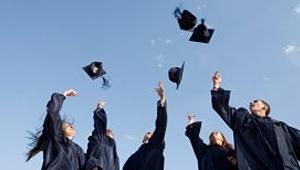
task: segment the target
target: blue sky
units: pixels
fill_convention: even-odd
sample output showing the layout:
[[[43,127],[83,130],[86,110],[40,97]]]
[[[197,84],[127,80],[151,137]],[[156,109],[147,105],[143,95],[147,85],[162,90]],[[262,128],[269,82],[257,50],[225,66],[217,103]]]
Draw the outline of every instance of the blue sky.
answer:
[[[187,123],[186,116],[188,112],[194,112],[199,120],[204,121],[200,136],[206,141],[211,130],[221,130],[232,142],[232,133],[211,108],[210,100],[211,76],[215,70],[220,70],[223,76],[222,87],[232,90],[231,105],[248,107],[249,101],[256,98],[265,98],[271,105],[271,116],[299,129],[300,122],[299,109],[300,59],[300,0],[285,1],[279,0],[263,2],[259,0],[245,1],[232,0],[228,1],[188,0],[180,0],[182,9],[188,9],[200,18],[205,17],[208,25],[216,29],[210,44],[201,44],[188,41],[190,34],[179,29],[172,12],[179,3],[178,1],[164,0],[143,1],[139,0],[121,1],[112,0],[108,1],[94,0],[85,1],[73,0],[38,0],[0,0],[0,73],[2,80],[0,84],[1,98],[1,116],[0,125],[1,137],[0,148],[2,152],[0,163],[2,169],[17,169],[32,170],[41,168],[41,154],[25,164],[25,154],[27,147],[26,130],[33,130],[41,126],[45,113],[46,104],[52,92],[62,92],[70,87],[78,90],[79,96],[66,100],[62,112],[70,120],[74,119],[78,134],[75,139],[85,150],[88,136],[92,130],[92,112],[99,99],[106,99],[109,125],[114,131],[116,137],[119,157],[122,165],[129,155],[136,151],[145,132],[154,129],[157,96],[154,90],[159,79],[164,82],[167,97],[169,119],[166,137],[165,170],[197,169],[196,160],[188,140],[183,134]],[[97,60],[102,61],[112,83],[112,88],[105,90],[101,88],[101,80],[91,81],[80,68],[84,65]],[[170,67],[180,65],[185,60],[186,64],[184,76],[179,90],[168,80],[167,72]]]

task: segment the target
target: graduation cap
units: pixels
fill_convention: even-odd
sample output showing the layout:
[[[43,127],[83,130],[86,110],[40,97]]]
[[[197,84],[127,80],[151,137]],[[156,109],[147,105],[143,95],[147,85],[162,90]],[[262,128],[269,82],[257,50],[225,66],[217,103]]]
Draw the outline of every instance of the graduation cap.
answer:
[[[190,38],[189,41],[199,42],[204,43],[209,43],[209,42],[211,38],[213,33],[214,33],[214,29],[209,28],[204,24],[205,20],[206,19],[201,19],[201,24],[200,24],[194,29],[193,33]]]
[[[103,69],[102,62],[92,62],[92,63],[88,65],[83,67],[83,69],[88,75],[92,80],[93,78],[93,80],[106,74],[105,70]]]
[[[168,72],[168,76],[170,81],[177,84],[177,91],[180,84],[183,76],[184,67],[185,63],[184,61],[182,65],[180,69],[180,67],[174,67],[170,68]]]
[[[106,89],[111,88],[111,85],[110,80],[106,79],[108,78],[102,77],[103,81],[103,84],[101,88]]]
[[[187,10],[183,10],[182,13],[179,8],[176,8],[174,12],[174,14],[177,19],[180,29],[188,31],[189,30],[193,29],[197,23],[197,17],[192,14],[192,13]]]

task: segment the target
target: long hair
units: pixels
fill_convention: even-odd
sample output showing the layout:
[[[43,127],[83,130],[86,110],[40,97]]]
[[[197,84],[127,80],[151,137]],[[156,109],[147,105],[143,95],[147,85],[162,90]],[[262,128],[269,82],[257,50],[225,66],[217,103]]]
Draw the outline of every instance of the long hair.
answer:
[[[29,135],[27,138],[31,140],[30,144],[29,142],[29,146],[31,146],[31,149],[26,153],[27,159],[26,157],[26,161],[28,161],[37,154],[41,151],[43,150],[46,140],[47,139],[43,136],[42,132],[42,128],[38,129],[37,129],[35,133],[30,131],[27,131]]]
[[[43,151],[46,141],[47,143],[48,137],[47,139],[43,133],[43,128],[38,128],[40,129],[36,129],[36,132],[27,131],[29,135],[27,138],[32,141],[29,144],[29,145],[31,148],[26,154],[27,158],[26,161],[28,161],[37,154],[41,151]],[[67,123],[73,126],[75,121],[73,119],[72,123],[67,121],[67,119],[65,115],[64,118],[62,120],[61,125],[64,125],[62,124]],[[62,129],[61,129],[62,131],[64,130]]]
[[[224,135],[220,132],[217,133],[220,133],[223,139],[223,141],[221,147],[224,149],[229,150],[233,149],[233,148],[232,144],[228,143]],[[212,132],[209,136],[210,145],[214,144],[212,143],[214,135],[216,132]]]

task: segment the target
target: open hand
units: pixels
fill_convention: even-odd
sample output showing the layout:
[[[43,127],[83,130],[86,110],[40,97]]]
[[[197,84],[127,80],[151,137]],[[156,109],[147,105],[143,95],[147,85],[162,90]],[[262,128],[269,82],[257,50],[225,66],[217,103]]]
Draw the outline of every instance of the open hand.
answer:
[[[160,98],[161,102],[163,100],[165,100],[165,95],[163,86],[162,81],[159,81],[158,85],[159,86],[155,89],[157,93]]]
[[[216,71],[213,76],[212,78],[213,84],[213,88],[216,89],[220,88],[221,80],[221,76],[220,72]]]
[[[107,103],[103,100],[100,100],[97,104],[97,108],[104,109],[104,108],[106,104]]]
[[[78,94],[74,89],[71,89],[67,90],[62,94],[67,97],[68,96],[77,96]]]
[[[193,119],[196,117],[193,113],[189,113],[188,116],[188,123],[189,125],[193,123],[194,123],[195,120]]]

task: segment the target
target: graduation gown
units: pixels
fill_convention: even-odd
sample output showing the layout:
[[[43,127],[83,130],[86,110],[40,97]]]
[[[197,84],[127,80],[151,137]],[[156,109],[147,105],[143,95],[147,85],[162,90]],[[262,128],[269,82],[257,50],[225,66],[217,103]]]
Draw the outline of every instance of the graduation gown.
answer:
[[[297,155],[299,161],[300,143],[300,131],[287,125],[284,122],[278,121],[269,117],[262,118],[249,113],[248,109],[242,108],[236,108],[229,106],[230,91],[219,88],[218,90],[211,90],[213,108],[225,122],[233,131],[234,135],[235,146],[237,154],[239,169],[244,170],[295,170],[299,170],[300,167],[297,161]]]
[[[59,113],[62,107],[65,96],[58,93],[53,93],[51,99],[47,105],[47,114],[43,124],[43,129],[42,136],[46,141],[43,148],[43,157],[42,170],[83,170],[84,163],[85,157],[84,153],[81,147],[67,138],[64,137],[62,133],[62,121],[61,117]]]
[[[107,127],[107,120],[106,113],[104,109],[97,108],[94,112],[94,117],[93,115],[94,123],[94,129],[91,136],[88,139],[88,146],[86,156],[87,157],[86,162],[85,168],[86,170],[90,170],[96,167],[97,167],[98,170],[119,170],[119,160],[116,149],[116,145],[115,140],[111,138],[106,135]]]
[[[201,127],[201,122],[194,122],[186,127],[186,131],[185,134],[189,139],[198,162],[198,169],[201,170],[237,170],[237,162],[235,156],[235,151],[232,149],[226,149],[221,147],[217,145],[209,145],[205,144],[201,138],[199,136],[200,131]]]
[[[165,146],[164,138],[165,136],[167,124],[167,117],[166,102],[163,107],[158,100],[157,106],[157,112],[156,127],[154,132],[152,136],[147,143],[142,144],[136,152],[130,156],[126,162],[123,167],[123,170],[163,170],[164,168],[164,157],[163,153]]]

